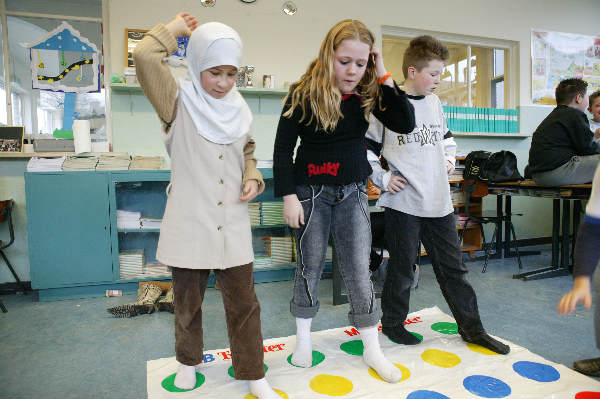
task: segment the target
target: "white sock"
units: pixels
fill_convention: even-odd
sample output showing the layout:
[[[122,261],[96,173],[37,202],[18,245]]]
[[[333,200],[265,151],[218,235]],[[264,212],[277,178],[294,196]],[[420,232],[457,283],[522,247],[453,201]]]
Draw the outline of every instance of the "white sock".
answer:
[[[259,399],[281,399],[281,396],[276,393],[270,386],[265,377],[261,379],[257,380],[249,380],[249,388],[251,393]]]
[[[312,352],[311,327],[312,319],[296,318],[297,333],[296,336],[296,347],[291,360],[292,364],[299,367],[312,367]]]
[[[396,366],[386,359],[382,351],[379,343],[378,330],[377,326],[358,329],[364,346],[363,359],[365,363],[376,371],[381,378],[388,382],[398,382],[402,377],[402,373]]]
[[[189,390],[195,387],[196,383],[196,366],[188,366],[180,363],[174,382],[174,384],[177,388],[182,389]]]

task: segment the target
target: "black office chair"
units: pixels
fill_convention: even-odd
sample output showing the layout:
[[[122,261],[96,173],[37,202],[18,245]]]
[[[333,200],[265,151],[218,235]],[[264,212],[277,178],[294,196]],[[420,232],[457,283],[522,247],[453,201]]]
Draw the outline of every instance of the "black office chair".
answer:
[[[460,232],[460,242],[462,243],[467,226],[470,221],[478,222],[482,236],[482,245],[485,250],[485,254],[484,265],[482,269],[482,273],[486,272],[491,250],[495,245],[498,239],[501,239],[497,233],[503,222],[509,228],[512,235],[512,239],[511,243],[514,247],[519,269],[523,269],[519,253],[516,235],[511,219],[512,216],[522,216],[522,214],[515,213],[505,214],[501,208],[494,211],[482,211],[481,214],[474,215],[469,212],[469,204],[471,198],[479,198],[487,195],[487,189],[483,193],[482,190],[477,190],[476,183],[473,179],[468,179],[461,184],[465,193],[465,219]],[[483,225],[492,222],[495,226],[492,238],[490,242],[486,243],[485,235]]]
[[[22,289],[23,293],[26,293],[27,289],[23,283],[19,278],[12,265],[9,261],[4,251],[4,250],[10,246],[14,243],[15,239],[14,229],[12,219],[12,211],[14,204],[14,200],[10,199],[8,200],[0,201],[0,222],[7,222],[9,231],[10,241],[6,243],[0,240],[0,255],[4,260],[15,279],[19,287]],[[0,299],[0,308],[5,314],[7,311],[4,305]]]

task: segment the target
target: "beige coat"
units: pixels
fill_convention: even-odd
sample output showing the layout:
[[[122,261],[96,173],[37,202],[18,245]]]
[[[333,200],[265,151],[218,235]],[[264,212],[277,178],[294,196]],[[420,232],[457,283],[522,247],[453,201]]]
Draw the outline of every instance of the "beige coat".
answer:
[[[196,133],[194,124],[186,108],[177,95],[177,85],[163,59],[166,55],[174,52],[177,47],[175,39],[162,25],[156,25],[137,46],[134,55],[138,79],[144,91],[164,124],[163,140],[171,160],[171,181],[157,249],[157,259],[166,265],[194,269],[223,269],[253,262],[252,237],[247,202],[239,201],[243,182],[253,179],[259,181],[259,192],[264,191],[264,184],[253,155],[255,144],[248,134],[232,144],[223,145],[212,143]]]

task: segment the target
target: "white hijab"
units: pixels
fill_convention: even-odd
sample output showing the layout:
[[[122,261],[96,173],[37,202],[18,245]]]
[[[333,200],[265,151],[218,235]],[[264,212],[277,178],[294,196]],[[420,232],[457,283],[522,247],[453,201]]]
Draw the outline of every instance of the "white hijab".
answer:
[[[252,114],[247,104],[235,86],[221,99],[215,98],[205,91],[201,84],[200,75],[202,71],[220,65],[231,65],[237,68],[241,67],[242,51],[243,45],[238,33],[228,26],[217,22],[209,22],[197,27],[192,34],[187,47],[188,69],[189,79],[182,79],[180,83],[180,91],[183,102],[188,110],[199,134],[210,141],[219,144],[229,144],[238,140],[249,132],[252,119]]]

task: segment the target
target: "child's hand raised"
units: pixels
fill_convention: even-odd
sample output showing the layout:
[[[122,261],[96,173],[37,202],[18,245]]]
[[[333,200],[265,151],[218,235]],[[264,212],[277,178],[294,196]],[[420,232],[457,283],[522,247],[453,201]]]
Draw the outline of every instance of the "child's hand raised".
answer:
[[[185,36],[191,36],[192,32],[195,30],[198,25],[198,23],[194,16],[193,16],[188,13],[178,13],[174,18],[174,19],[165,26],[174,37]]]
[[[239,198],[240,201],[249,201],[255,198],[258,194],[258,181],[254,179],[245,182],[243,187],[242,192]]]

